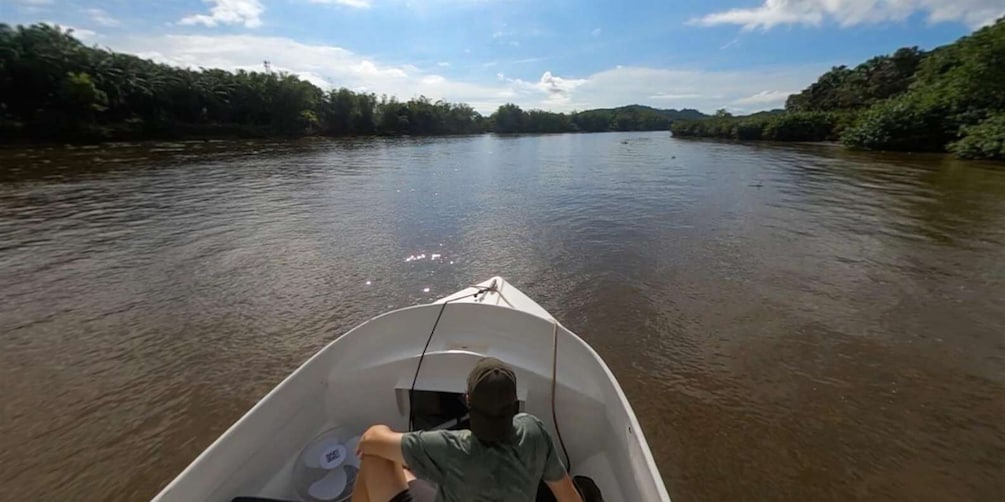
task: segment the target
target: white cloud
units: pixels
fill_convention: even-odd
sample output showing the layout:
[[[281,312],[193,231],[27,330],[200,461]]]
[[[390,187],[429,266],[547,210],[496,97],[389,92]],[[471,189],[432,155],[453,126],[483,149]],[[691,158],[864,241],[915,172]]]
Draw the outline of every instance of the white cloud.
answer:
[[[955,21],[964,23],[974,28],[989,24],[1005,14],[1005,3],[1001,0],[765,0],[761,6],[750,8],[738,8],[710,14],[691,20],[690,23],[704,26],[729,25],[740,25],[746,30],[760,28],[769,29],[775,26],[788,24],[819,25],[826,20],[833,20],[842,26],[903,20],[915,13],[925,13],[930,23]]]
[[[666,100],[675,101],[703,98],[721,98],[721,96],[716,95],[712,96],[696,93],[672,94],[668,93],[666,94],[657,94],[649,96],[649,99],[660,101]]]
[[[436,65],[440,67],[449,67],[452,65],[448,62],[444,61],[441,61],[436,63]]]
[[[530,85],[533,88],[542,90],[550,95],[548,101],[556,104],[568,102],[571,98],[571,93],[578,87],[586,83],[587,79],[570,79],[554,76],[550,71],[546,71],[542,75],[538,82]]]
[[[96,38],[100,37],[100,35],[94,31],[86,29],[73,28],[73,35],[78,39],[85,42],[90,41]]]
[[[372,5],[372,0],[307,0],[311,3],[320,4],[333,4],[362,9],[370,8]]]
[[[494,43],[500,45],[507,45],[513,47],[518,47],[521,45],[520,38],[529,37],[536,37],[541,35],[541,31],[537,29],[522,30],[518,29],[508,29],[505,23],[500,28],[491,33],[491,38]]]
[[[602,106],[615,106],[634,103],[649,104],[677,108],[687,107],[710,111],[758,93],[765,89],[800,89],[815,81],[818,75],[827,69],[828,65],[811,65],[788,68],[752,68],[739,71],[715,71],[660,69],[643,67],[617,67],[588,76],[583,83],[570,93],[569,105],[578,108]],[[752,103],[737,103],[745,111],[754,111],[768,108],[772,103]]]
[[[601,35],[602,31],[602,29],[600,28],[596,28],[590,32],[591,36],[595,37],[599,37]]]
[[[782,107],[782,106],[789,95],[795,93],[792,91],[779,91],[764,91],[732,101],[733,105],[749,106],[751,105],[774,108]]]
[[[412,65],[388,65],[336,46],[304,44],[287,38],[244,35],[166,35],[151,37],[135,37],[110,41],[108,45],[118,50],[169,64],[193,68],[212,67],[234,70],[262,71],[262,60],[269,60],[273,70],[293,73],[323,88],[346,87],[354,90],[392,95],[404,99],[424,95],[434,99],[442,98],[466,102],[480,110],[490,110],[502,101],[493,96],[499,91],[498,87],[449,80],[439,75],[427,73]]]
[[[118,26],[121,24],[118,19],[114,18],[105,11],[98,8],[90,8],[83,11],[89,15],[90,19],[99,25],[107,27],[113,27]]]
[[[525,108],[539,108],[557,111],[616,106],[637,103],[677,108],[687,107],[711,111],[730,104],[749,112],[770,107],[769,97],[783,99],[781,91],[763,91],[767,89],[800,89],[813,82],[818,75],[830,67],[826,64],[793,68],[759,68],[730,72],[660,69],[640,67],[618,67],[585,76],[568,76],[546,71],[536,78],[518,78],[494,69],[473,80],[457,80],[407,64],[387,64],[336,46],[305,44],[288,38],[247,35],[165,35],[122,38],[104,37],[103,41],[113,49],[180,66],[262,71],[262,60],[270,60],[273,70],[293,73],[324,88],[342,87],[407,99],[421,95],[467,103],[483,113],[489,113],[502,103],[513,102]],[[505,64],[510,74],[517,73],[521,66]]]
[[[723,50],[739,45],[740,41],[740,39],[741,38],[737,37],[732,40],[720,46],[720,50]]]
[[[188,16],[181,19],[179,23],[183,25],[191,25],[200,24],[210,27],[229,24],[242,24],[248,28],[254,28],[262,25],[261,16],[265,9],[260,0],[202,0],[206,3],[213,4],[209,15],[199,14]]]
[[[61,28],[63,31],[72,30],[72,35],[80,41],[86,42],[100,36],[99,34],[92,30],[80,28],[68,24],[45,21],[42,23]]]
[[[10,3],[16,4],[19,11],[23,14],[36,16],[43,15],[52,11],[54,6],[54,0],[14,0]],[[6,4],[4,3],[9,1],[7,0],[0,0],[0,15],[7,14]]]

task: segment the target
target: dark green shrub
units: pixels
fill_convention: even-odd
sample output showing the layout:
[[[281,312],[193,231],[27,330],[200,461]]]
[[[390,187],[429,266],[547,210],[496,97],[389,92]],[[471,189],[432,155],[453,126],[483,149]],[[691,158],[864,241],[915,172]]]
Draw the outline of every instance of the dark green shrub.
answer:
[[[825,112],[797,112],[779,115],[773,118],[767,123],[762,136],[766,139],[782,141],[822,141],[834,139],[834,131],[836,119],[834,114]]]
[[[950,150],[962,158],[977,159],[988,159],[1005,160],[1005,113],[1000,113],[991,117],[977,125],[961,127],[961,139],[950,145]]]
[[[902,97],[882,102],[870,108],[860,115],[856,123],[844,131],[841,140],[849,147],[872,150],[943,151],[948,142],[955,137],[958,125],[954,124],[949,107],[934,97],[909,94]]]

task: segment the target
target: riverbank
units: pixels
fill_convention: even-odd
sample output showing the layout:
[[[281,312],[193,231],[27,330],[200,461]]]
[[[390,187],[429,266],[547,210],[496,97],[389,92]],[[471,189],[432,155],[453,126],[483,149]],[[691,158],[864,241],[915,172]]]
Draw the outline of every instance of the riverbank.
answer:
[[[419,96],[403,102],[392,96],[345,89],[323,89],[295,75],[265,68],[265,72],[180,68],[83,44],[68,30],[47,24],[11,27],[0,23],[0,53],[12,55],[0,67],[0,141],[8,140],[91,143],[105,141],[164,140],[232,137],[373,136],[432,136],[484,133],[540,133],[668,130],[673,120],[702,118],[706,116],[695,109],[659,109],[639,104],[566,113],[522,109],[514,104],[504,104],[486,116],[469,105]]]
[[[674,136],[680,138],[692,137],[725,139],[750,141],[755,140],[804,142],[839,141],[841,133],[854,119],[854,115],[847,113],[807,112],[790,113],[779,111],[764,112],[747,116],[720,116],[702,120],[677,122],[670,127]]]
[[[712,118],[699,121],[681,121],[670,126],[675,138],[716,139],[746,142],[753,141],[796,142],[824,142],[842,145],[850,149],[884,151],[898,151],[908,153],[950,153],[961,159],[1005,161],[1005,115],[995,115],[975,125],[961,125],[956,137],[947,143],[931,142],[913,142],[911,138],[889,138],[885,147],[863,147],[855,135],[862,135],[861,117],[853,113],[814,113],[796,112],[786,113],[760,114],[749,116]]]
[[[524,135],[575,134],[589,134],[613,132],[668,132],[667,129],[621,131],[585,131],[581,130],[534,132],[506,132],[486,131],[467,133],[411,134],[380,133],[335,135],[316,132],[299,134],[280,133],[267,128],[222,124],[207,124],[205,125],[193,125],[167,130],[146,130],[112,126],[94,128],[71,135],[51,135],[33,136],[17,132],[0,135],[0,149],[40,146],[55,146],[64,145],[93,146],[114,143],[152,143],[168,141],[206,141],[247,140],[274,140],[315,138],[320,139],[370,138],[442,137],[492,135],[513,136]]]
[[[733,116],[724,109],[710,119],[676,122],[670,127],[676,137],[709,137],[742,140],[807,141],[839,141],[850,148],[866,150],[920,152],[950,152],[961,158],[974,159],[1005,160],[1005,67],[1000,60],[1005,50],[1005,22],[1004,18],[953,43],[927,51],[912,47],[902,48],[889,55],[872,58],[854,68],[840,66],[833,68],[804,90],[787,98],[785,109],[744,116]]]
[[[42,144],[67,144],[90,145],[114,142],[183,141],[242,139],[292,138],[306,136],[300,135],[279,134],[267,128],[248,125],[228,124],[174,124],[162,127],[131,123],[92,125],[64,130],[58,129],[41,130],[9,125],[0,129],[0,146],[28,146]]]

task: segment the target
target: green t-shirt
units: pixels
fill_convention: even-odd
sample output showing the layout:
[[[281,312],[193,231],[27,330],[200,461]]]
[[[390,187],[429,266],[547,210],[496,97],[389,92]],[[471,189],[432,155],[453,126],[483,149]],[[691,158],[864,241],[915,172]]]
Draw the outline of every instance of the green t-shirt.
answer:
[[[559,481],[566,472],[551,437],[538,418],[522,412],[514,417],[515,436],[510,442],[486,445],[477,440],[469,430],[415,432],[403,434],[402,451],[405,462],[416,476],[438,485],[436,502],[526,502],[535,500],[539,481]]]

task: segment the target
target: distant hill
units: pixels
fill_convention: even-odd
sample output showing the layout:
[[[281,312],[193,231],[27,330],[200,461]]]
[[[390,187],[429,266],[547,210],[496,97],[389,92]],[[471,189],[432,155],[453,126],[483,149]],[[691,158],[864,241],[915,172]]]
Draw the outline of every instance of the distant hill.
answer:
[[[703,119],[709,117],[694,109],[677,110],[673,109],[659,109],[648,106],[635,104],[614,108],[602,108],[573,112],[568,114],[534,110],[527,111],[514,104],[505,104],[488,117],[488,127],[490,131],[501,133],[549,133],[572,132],[643,131],[669,130],[674,121]]]
[[[698,120],[709,116],[695,109],[660,109],[645,105],[633,104],[614,108],[602,108],[586,110],[582,113],[589,112],[605,112],[609,113],[626,112],[633,112],[650,114],[655,114],[670,119],[671,121],[678,120]]]

